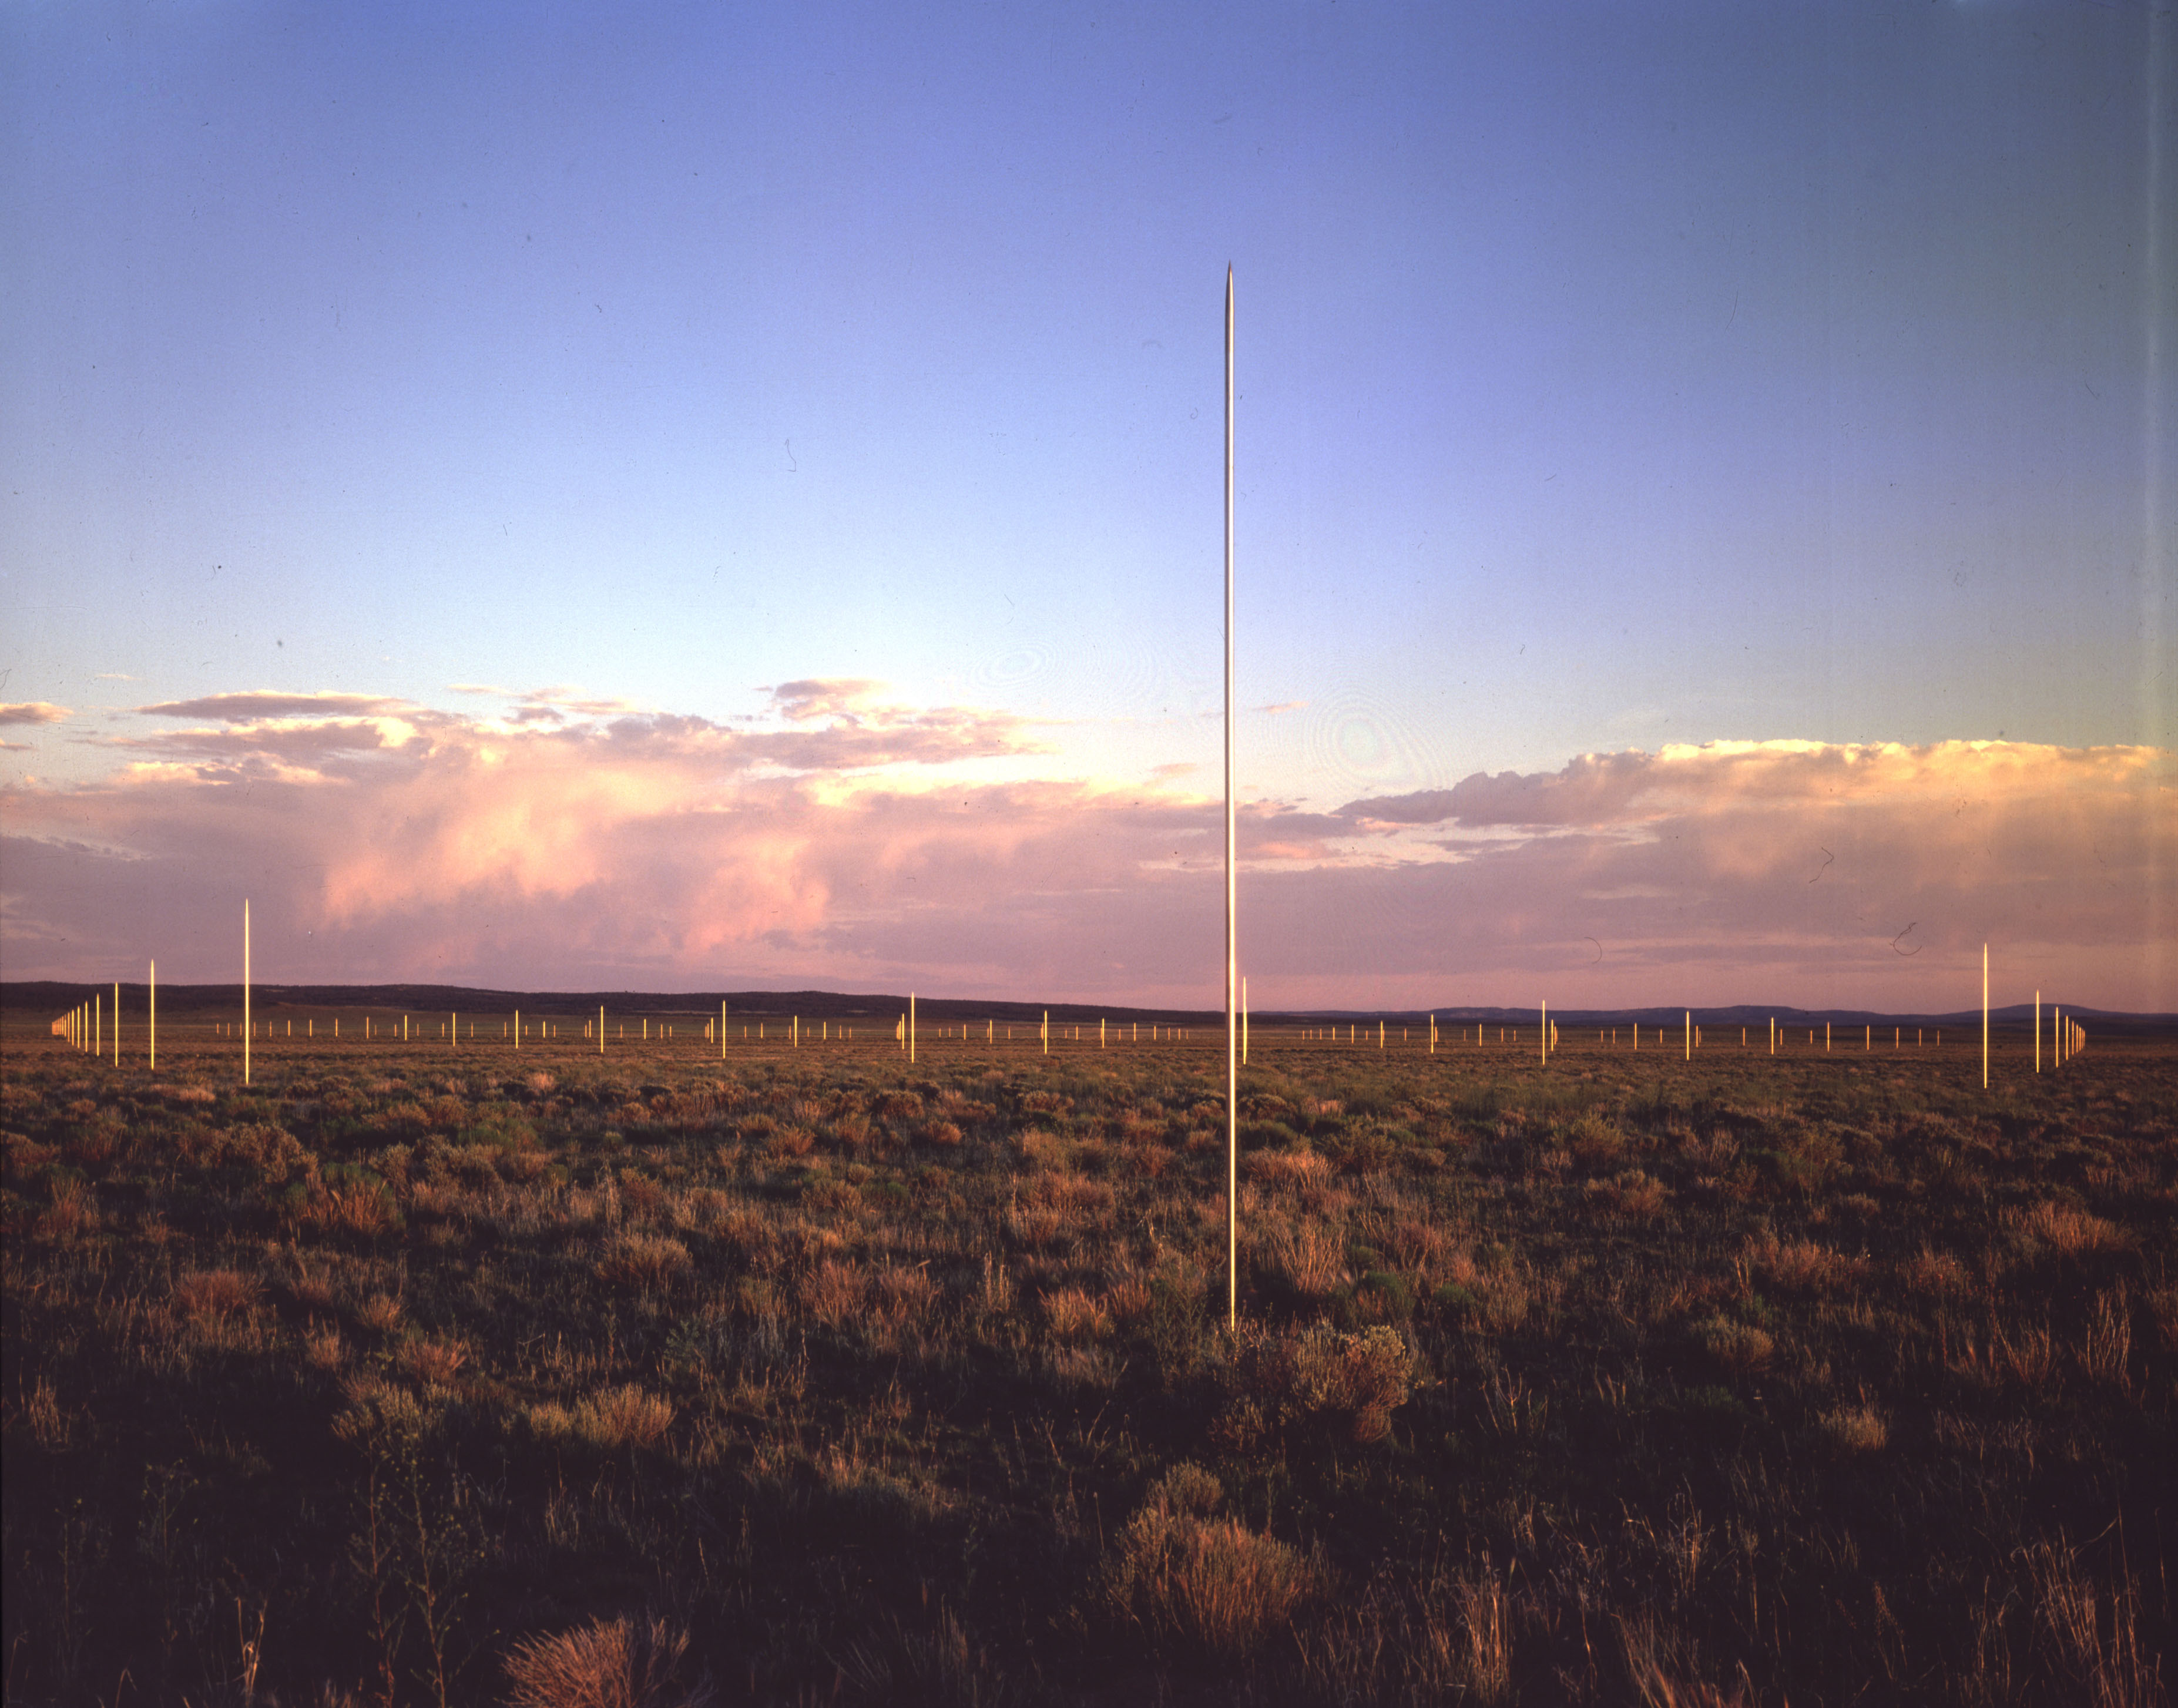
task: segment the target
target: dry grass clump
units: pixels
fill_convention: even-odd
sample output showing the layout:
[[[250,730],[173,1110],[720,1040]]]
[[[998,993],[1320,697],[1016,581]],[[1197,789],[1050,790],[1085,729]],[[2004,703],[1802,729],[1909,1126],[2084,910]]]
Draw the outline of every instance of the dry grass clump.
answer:
[[[401,1322],[403,1306],[398,1296],[380,1292],[369,1295],[358,1308],[356,1316],[358,1324],[369,1332],[383,1335],[391,1333]]]
[[[1009,1213],[1006,1228],[1015,1244],[1029,1251],[1046,1251],[1059,1242],[1066,1232],[1066,1222],[1061,1213],[1048,1207],[1018,1206]]]
[[[1465,1640],[1459,1651],[1469,1688],[1476,1700],[1487,1705],[1510,1700],[1512,1651],[1511,1598],[1503,1578],[1492,1571],[1462,1581],[1457,1594]]]
[[[2131,1307],[2126,1289],[2121,1284],[2097,1295],[2088,1323],[2075,1348],[2075,1356],[2081,1370],[2089,1379],[2124,1388],[2130,1386],[2130,1360],[2131,1348]]]
[[[857,1267],[828,1258],[819,1261],[803,1278],[797,1290],[802,1308],[817,1321],[829,1328],[839,1328],[861,1312],[865,1295],[864,1276]]]
[[[1073,1227],[1092,1229],[1108,1224],[1117,1202],[1114,1186],[1103,1180],[1064,1175],[1048,1174],[1037,1176],[1025,1187],[1021,1196],[1026,1202],[1056,1211]]]
[[[663,1438],[674,1420],[675,1408],[670,1401],[632,1383],[609,1388],[577,1403],[572,1414],[572,1433],[592,1446],[608,1450],[626,1447],[641,1448],[652,1447]]]
[[[1647,1708],[1744,1708],[1752,1700],[1743,1667],[1732,1687],[1721,1687],[1699,1677],[1692,1661],[1676,1652],[1682,1645],[1672,1631],[1647,1613],[1633,1618],[1615,1618],[1618,1650],[1628,1682],[1637,1694],[1628,1699]]]
[[[422,1338],[408,1341],[400,1349],[398,1365],[411,1379],[425,1385],[446,1388],[452,1386],[470,1355],[467,1344],[457,1339],[436,1340]]]
[[[874,1314],[883,1326],[897,1328],[925,1317],[942,1291],[926,1267],[886,1262],[876,1267],[870,1278]]]
[[[385,1442],[414,1442],[428,1433],[436,1421],[436,1412],[412,1390],[364,1374],[346,1378],[342,1385],[347,1404],[332,1421],[335,1437],[358,1448]]]
[[[1130,1328],[1148,1318],[1156,1307],[1156,1293],[1150,1282],[1141,1275],[1130,1273],[1119,1276],[1105,1289],[1102,1308],[1114,1323]]]
[[[2021,1557],[2034,1617],[2034,1639],[2045,1667],[2060,1686],[2063,1700],[2100,1708],[2158,1708],[2167,1702],[2154,1644],[2140,1634],[2139,1596],[2128,1576],[2106,1591],[2082,1568],[2077,1552],[2060,1532],[2055,1539],[2038,1541],[2023,1550]]]
[[[1864,1403],[1828,1410],[1816,1417],[1814,1427],[1819,1438],[1835,1453],[1848,1455],[1869,1454],[1881,1451],[1888,1442],[1887,1424],[1880,1412]]]
[[[346,1350],[338,1326],[329,1324],[321,1326],[314,1325],[304,1338],[304,1361],[312,1368],[329,1373],[337,1372],[345,1362]]]
[[[1970,1279],[1966,1267],[1956,1256],[1925,1248],[1897,1265],[1897,1278],[1902,1287],[1913,1295],[1946,1298],[1962,1296],[1969,1289]]]
[[[1065,1141],[1049,1132],[1037,1128],[1026,1128],[1015,1131],[1008,1141],[1010,1149],[1022,1163],[1037,1169],[1055,1169],[1063,1167],[1067,1160],[1068,1147]]]
[[[1042,1302],[1048,1331],[1059,1340],[1068,1342],[1104,1338],[1110,1333],[1111,1319],[1097,1300],[1082,1289],[1070,1286],[1044,1295]]]
[[[1773,1238],[1748,1246],[1747,1255],[1750,1264],[1769,1285],[1783,1293],[1825,1294],[1850,1284],[1857,1276],[1862,1265],[1829,1248],[1811,1241],[1780,1242]]]
[[[1120,1369],[1113,1355],[1103,1346],[1086,1344],[1055,1344],[1046,1347],[1037,1365],[1053,1385],[1061,1389],[1108,1391],[1117,1386]]]
[[[309,1179],[315,1171],[317,1160],[293,1134],[271,1123],[239,1122],[228,1126],[189,1126],[174,1135],[173,1151],[176,1159],[188,1166],[209,1169],[226,1168],[250,1171],[270,1181],[283,1183]]]
[[[600,1620],[551,1636],[534,1636],[515,1642],[504,1660],[512,1708],[705,1708],[715,1697],[708,1677],[686,1683],[681,1676],[689,1645],[689,1636],[655,1616],[639,1623],[624,1617],[609,1623]]]
[[[1338,1289],[1344,1272],[1344,1243],[1320,1221],[1280,1218],[1261,1227],[1253,1243],[1250,1256],[1253,1267],[1304,1299],[1326,1299]]]
[[[1615,1169],[1626,1155],[1628,1143],[1625,1134],[1604,1116],[1592,1113],[1582,1118],[1567,1136],[1566,1147],[1573,1163],[1593,1174]]]
[[[867,1207],[862,1195],[851,1182],[840,1179],[810,1182],[803,1190],[802,1205],[811,1215],[851,1220],[858,1217]]]
[[[1776,1351],[1774,1338],[1764,1329],[1718,1315],[1694,1325],[1694,1338],[1713,1359],[1730,1370],[1745,1374],[1766,1366]]]
[[[391,1232],[400,1224],[400,1212],[391,1189],[376,1179],[353,1179],[335,1183],[318,1182],[291,1213],[297,1229],[325,1235],[346,1235],[373,1240]]]
[[[2030,1256],[2044,1251],[2070,1257],[2104,1253],[2121,1249],[2126,1242],[2120,1229],[2104,1218],[2046,1199],[2028,1210],[2006,1212],[2005,1220],[2017,1245]]]
[[[1015,1242],[1030,1251],[1047,1250],[1065,1240],[1099,1233],[1109,1225],[1117,1198],[1112,1187],[1103,1181],[1059,1173],[1039,1173],[1024,1183],[1007,1215],[1007,1229]]]
[[[172,1289],[173,1302],[189,1322],[211,1324],[254,1311],[260,1295],[260,1287],[256,1278],[230,1268],[186,1272],[174,1281]]]
[[[631,1169],[622,1171],[613,1182],[613,1188],[620,1201],[623,1217],[632,1223],[646,1224],[658,1219],[670,1210],[669,1195],[663,1185]]]
[[[24,1399],[19,1414],[39,1446],[48,1452],[62,1450],[68,1445],[71,1434],[69,1415],[59,1405],[57,1395],[49,1380],[41,1375]]]
[[[649,1294],[670,1289],[688,1270],[692,1262],[687,1249],[680,1240],[668,1236],[636,1234],[619,1235],[609,1244],[596,1268],[600,1278],[610,1284]]]
[[[1250,1179],[1267,1189],[1300,1191],[1308,1187],[1327,1185],[1334,1170],[1327,1158],[1308,1148],[1261,1150],[1250,1152],[1245,1159],[1245,1170]]]
[[[1414,1214],[1398,1216],[1384,1241],[1387,1251],[1403,1267],[1426,1277],[1443,1262],[1450,1245],[1449,1236],[1435,1223]]]
[[[208,1087],[196,1083],[183,1083],[167,1088],[164,1094],[170,1103],[183,1107],[208,1105],[217,1101],[217,1094]]]
[[[2148,1304],[2155,1325],[2162,1351],[2178,1354],[2178,1286],[2163,1285],[2151,1289],[2148,1295]]]
[[[1474,1272],[1464,1281],[1455,1273],[1455,1284],[1469,1287],[1479,1300],[1482,1318],[1491,1329],[1500,1334],[1512,1333],[1526,1323],[1534,1298],[1519,1270],[1509,1268]]]
[[[1954,1343],[1948,1362],[1951,1372],[1973,1386],[1990,1389],[2015,1386],[2031,1390],[2043,1389],[2060,1371],[2059,1348],[2048,1326],[2022,1325],[2008,1330],[2001,1322],[1992,1319],[1982,1333],[1966,1332]]]
[[[96,1231],[101,1224],[95,1187],[84,1181],[63,1178],[53,1182],[51,1203],[38,1217],[36,1230],[38,1238],[57,1245],[68,1245]]]
[[[1306,1606],[1328,1592],[1329,1576],[1318,1561],[1289,1545],[1216,1514],[1223,1506],[1223,1492],[1215,1478],[1196,1465],[1182,1463],[1152,1485],[1142,1508],[1128,1524],[1105,1568],[1102,1589],[1107,1605],[1152,1637],[1236,1658],[1253,1652]]]
[[[1605,1200],[1622,1215],[1644,1219],[1660,1215],[1668,1205],[1669,1190],[1664,1183],[1638,1169],[1622,1172],[1602,1189]]]
[[[331,1266],[323,1260],[306,1257],[298,1253],[290,1252],[291,1267],[282,1281],[289,1296],[306,1311],[315,1313],[330,1313],[337,1307],[340,1290]]]
[[[517,1184],[526,1184],[534,1181],[547,1173],[553,1164],[550,1156],[542,1150],[525,1147],[499,1152],[496,1156],[496,1169],[503,1178]]]

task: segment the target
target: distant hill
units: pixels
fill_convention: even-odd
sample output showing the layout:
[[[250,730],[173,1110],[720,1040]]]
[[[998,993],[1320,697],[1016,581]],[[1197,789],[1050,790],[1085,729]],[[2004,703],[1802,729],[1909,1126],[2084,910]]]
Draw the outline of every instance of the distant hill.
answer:
[[[262,1018],[337,1010],[424,1015],[504,1015],[517,1008],[541,1017],[594,1015],[602,1004],[612,1016],[714,1016],[723,1000],[730,1015],[752,1018],[891,1019],[908,1009],[907,994],[836,993],[814,990],[652,993],[622,991],[536,992],[430,984],[314,985],[253,983],[252,1007]],[[1037,1024],[1048,1011],[1053,1023],[1119,1022],[1198,1026],[1212,1020],[1222,1024],[1222,1010],[1211,1011],[917,997],[917,1018],[928,1025],[990,1020],[1004,1024]],[[112,996],[112,983],[0,981],[0,1011],[55,1015],[97,995]],[[240,983],[169,985],[161,981],[157,997],[161,1015],[239,1011],[243,994]],[[147,994],[144,983],[120,983],[124,1010],[142,1011]]]
[[[338,1010],[391,1014],[506,1014],[517,1008],[541,1017],[594,1015],[600,1005],[621,1016],[712,1016],[723,1000],[730,1014],[756,1019],[890,1020],[909,1005],[906,994],[852,994],[813,990],[654,993],[623,991],[535,992],[435,984],[303,985],[264,983],[252,986],[252,1007],[263,1018]],[[1036,1024],[1048,1012],[1054,1024],[1222,1025],[1223,1010],[917,997],[917,1016],[928,1026],[989,1020],[1002,1024]],[[1978,1026],[1978,1009],[1933,1013],[1890,1013],[1854,1009],[1820,1010],[1737,1005],[1693,1009],[1694,1021],[1705,1026],[1766,1027],[1772,1017],[1785,1026]],[[112,984],[0,981],[0,1012],[49,1017],[113,989]],[[1430,1010],[1256,1010],[1251,1025],[1425,1025]],[[1553,1009],[1551,1016],[1563,1026],[1682,1026],[1686,1008]],[[240,984],[161,984],[157,994],[162,1015],[238,1011],[243,996]],[[2115,1011],[2065,1005],[2065,1012],[2107,1035],[2178,1031],[2178,1014]],[[1535,1024],[1536,1007],[1448,1005],[1433,1010],[1440,1026]],[[2032,1026],[2033,1005],[2012,1004],[1991,1010],[1992,1022],[2008,1028]],[[147,995],[144,983],[121,983],[123,1011],[142,1012]]]

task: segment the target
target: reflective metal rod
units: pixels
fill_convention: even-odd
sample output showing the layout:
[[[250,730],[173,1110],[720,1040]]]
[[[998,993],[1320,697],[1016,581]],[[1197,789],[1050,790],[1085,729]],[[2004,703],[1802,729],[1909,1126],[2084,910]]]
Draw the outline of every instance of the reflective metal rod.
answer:
[[[1234,300],[1233,271],[1229,264],[1225,311],[1224,594],[1224,692],[1226,1009],[1229,1152],[1229,1328],[1237,1328],[1237,1104],[1238,1043],[1235,1013],[1237,973],[1236,899],[1236,833],[1234,720]]]

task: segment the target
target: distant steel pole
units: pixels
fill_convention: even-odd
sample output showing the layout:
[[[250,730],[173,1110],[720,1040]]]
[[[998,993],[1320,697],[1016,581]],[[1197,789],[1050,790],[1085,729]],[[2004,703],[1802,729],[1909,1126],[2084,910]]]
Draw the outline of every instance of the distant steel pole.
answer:
[[[246,1087],[251,1083],[250,1065],[250,1035],[253,1030],[250,1010],[250,944],[249,902],[246,898],[244,906],[243,1004],[244,1013],[244,1082]]]
[[[1983,1020],[1982,1036],[1983,1051],[1983,1088],[1988,1089],[1989,1073],[1989,1020],[1988,944],[1984,945],[1982,974]]]
[[[1224,718],[1226,966],[1225,994],[1229,1148],[1229,1328],[1237,1330],[1237,1120],[1238,1037],[1235,1011],[1237,975],[1236,814],[1234,789],[1234,298],[1233,271],[1229,264],[1225,311],[1224,590]]]

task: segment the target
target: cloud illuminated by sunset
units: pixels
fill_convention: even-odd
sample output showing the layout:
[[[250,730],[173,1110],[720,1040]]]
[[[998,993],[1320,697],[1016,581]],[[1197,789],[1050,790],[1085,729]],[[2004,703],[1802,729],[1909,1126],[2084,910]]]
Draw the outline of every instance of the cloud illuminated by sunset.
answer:
[[[802,681],[772,690],[775,717],[746,728],[666,713],[534,720],[446,714],[383,696],[222,694],[152,710],[196,724],[108,739],[119,766],[96,783],[9,790],[6,922],[14,977],[133,967],[155,952],[172,977],[229,977],[231,921],[243,894],[254,899],[261,977],[296,982],[425,978],[522,987],[742,988],[781,982],[1011,997],[1211,1004],[1218,999],[1220,807],[1177,769],[1147,786],[1077,776],[990,781],[976,761],[1037,758],[1042,738],[1012,714],[896,703],[867,682]],[[1986,937],[2022,979],[2105,1006],[2171,1006],[2170,963],[2139,922],[2171,918],[2173,764],[2160,750],[1983,742],[1849,746],[1776,740],[1580,756],[1553,773],[1475,775],[1449,789],[1356,800],[1330,812],[1265,801],[1242,808],[1242,953],[1258,1005],[1775,1001],[1902,1008],[1964,1006],[1964,970]]]

